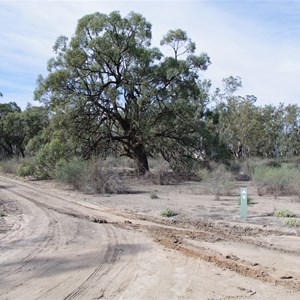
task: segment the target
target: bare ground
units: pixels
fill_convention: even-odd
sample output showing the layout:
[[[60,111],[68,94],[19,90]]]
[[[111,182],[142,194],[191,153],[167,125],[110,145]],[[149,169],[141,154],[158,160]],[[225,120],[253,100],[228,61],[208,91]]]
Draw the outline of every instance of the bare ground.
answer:
[[[300,299],[300,229],[283,226],[281,219],[272,216],[273,209],[288,209],[300,216],[300,205],[296,198],[282,197],[276,200],[271,197],[258,197],[253,187],[247,183],[254,204],[250,206],[247,219],[239,219],[238,188],[246,183],[238,183],[235,194],[223,197],[218,201],[203,191],[198,183],[168,186],[155,186],[142,181],[131,186],[131,193],[124,195],[84,195],[50,181],[21,181],[0,176],[0,213],[5,214],[0,220],[0,299],[273,299]],[[172,209],[177,215],[171,218],[161,218],[160,211],[166,208]],[[151,199],[150,193],[158,195],[158,199]]]

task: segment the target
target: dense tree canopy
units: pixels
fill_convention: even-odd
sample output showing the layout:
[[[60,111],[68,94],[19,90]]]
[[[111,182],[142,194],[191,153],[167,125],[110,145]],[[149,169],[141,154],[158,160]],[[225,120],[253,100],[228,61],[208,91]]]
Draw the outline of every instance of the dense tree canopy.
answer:
[[[0,104],[0,157],[3,158],[11,157],[14,155],[25,157],[25,150],[26,146],[29,141],[40,133],[48,124],[48,115],[43,107],[33,107],[29,106],[22,112],[19,106],[14,102],[4,104]]]
[[[149,170],[148,160],[149,156],[162,157],[169,162],[173,169],[191,166],[191,162],[200,162],[205,164],[213,160],[241,159],[249,157],[288,157],[299,155],[300,147],[300,108],[296,105],[266,105],[262,107],[256,105],[256,97],[251,95],[239,96],[238,91],[242,85],[241,78],[232,76],[224,79],[224,87],[211,92],[211,81],[203,78],[203,72],[210,66],[210,59],[206,53],[196,54],[196,45],[182,29],[171,30],[161,39],[161,49],[151,46],[151,25],[141,14],[131,13],[124,18],[116,11],[108,15],[99,13],[87,15],[79,20],[75,33],[70,40],[66,37],[60,35],[54,46],[55,56],[48,62],[48,73],[46,77],[39,76],[34,98],[41,102],[43,106],[35,107],[29,106],[23,111],[13,102],[0,105],[0,158],[29,155],[35,157],[41,168],[45,167],[49,177],[53,173],[58,160],[76,156],[86,159],[99,155],[103,157],[113,154],[128,156],[135,161],[137,171],[142,174]]]
[[[216,128],[221,139],[229,148],[234,158],[257,157],[289,157],[299,155],[300,147],[300,108],[296,105],[289,105],[285,106],[281,104],[277,106],[273,105],[266,105],[262,107],[255,105],[256,97],[252,96],[246,96],[242,97],[235,94],[241,86],[241,82],[240,78],[232,76],[224,80],[225,87],[223,94],[219,89],[214,95],[216,102],[214,113],[219,116],[218,121],[218,125]]]
[[[210,63],[209,58],[206,54],[194,55],[195,45],[182,30],[171,31],[163,38],[162,45],[170,46],[174,51],[174,56],[164,56],[159,49],[151,47],[151,25],[140,14],[132,13],[123,19],[117,11],[108,15],[97,13],[87,15],[79,20],[75,34],[70,41],[65,37],[59,37],[55,45],[56,57],[49,61],[49,75],[45,78],[40,77],[38,87],[35,93],[35,98],[48,105],[54,112],[63,112],[70,131],[75,132],[82,145],[83,154],[88,157],[94,153],[99,145],[109,144],[122,154],[129,156],[136,161],[139,174],[149,170],[147,156],[156,153],[162,153],[167,160],[189,151],[184,148],[193,144],[189,139],[190,135],[197,131],[205,106],[199,74],[207,68]]]

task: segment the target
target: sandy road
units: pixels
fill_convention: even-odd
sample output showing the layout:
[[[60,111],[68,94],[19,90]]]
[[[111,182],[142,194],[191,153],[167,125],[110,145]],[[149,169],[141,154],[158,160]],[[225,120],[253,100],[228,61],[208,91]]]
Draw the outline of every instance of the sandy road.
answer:
[[[46,189],[40,186],[0,176],[0,205],[5,208],[7,216],[0,222],[0,299],[300,299],[299,255],[297,251],[283,251],[283,249],[267,249],[262,241],[251,246],[251,236],[247,241],[237,238],[224,236],[222,232],[215,229],[207,230],[190,230],[158,224],[148,220],[139,220],[135,216],[127,215],[85,201],[78,197],[76,193],[60,191],[52,188]],[[269,258],[275,254],[277,265]],[[246,244],[249,251],[241,251]],[[285,279],[286,273],[293,278]],[[220,242],[212,241],[212,237]]]

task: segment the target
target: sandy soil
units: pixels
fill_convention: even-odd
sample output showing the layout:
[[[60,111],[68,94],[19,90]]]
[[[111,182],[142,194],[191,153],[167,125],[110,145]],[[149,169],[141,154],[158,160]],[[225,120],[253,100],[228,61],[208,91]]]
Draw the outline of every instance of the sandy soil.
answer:
[[[283,226],[282,219],[271,216],[274,209],[288,209],[300,216],[300,204],[297,199],[281,197],[275,201],[272,197],[258,197],[250,183],[238,182],[233,195],[223,197],[218,201],[204,192],[199,184],[194,183],[172,186],[155,186],[141,181],[131,186],[131,193],[124,195],[84,195],[50,181],[21,181],[0,176],[0,213],[5,214],[0,220],[0,299],[169,299],[300,299],[300,229]],[[247,219],[239,219],[239,186],[248,186],[254,204],[250,207]],[[159,213],[166,208],[172,209],[178,214],[171,218],[162,218]],[[151,200],[150,193],[154,193],[159,197]]]

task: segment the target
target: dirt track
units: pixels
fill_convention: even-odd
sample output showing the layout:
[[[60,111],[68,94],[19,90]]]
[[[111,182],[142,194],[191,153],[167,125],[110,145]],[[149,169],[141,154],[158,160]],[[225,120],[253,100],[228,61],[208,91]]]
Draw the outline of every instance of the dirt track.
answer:
[[[122,203],[122,196],[117,196],[108,204],[108,200],[104,198],[100,200],[67,190],[60,190],[47,183],[33,182],[24,182],[0,176],[0,209],[6,213],[6,217],[0,219],[0,299],[300,299],[300,242],[299,231],[279,227],[235,222],[217,222],[212,219],[186,218],[177,218],[171,222],[149,213],[135,213],[131,207],[124,208],[124,202],[140,197],[142,203],[143,194],[127,195]],[[189,197],[180,191],[181,197]]]

